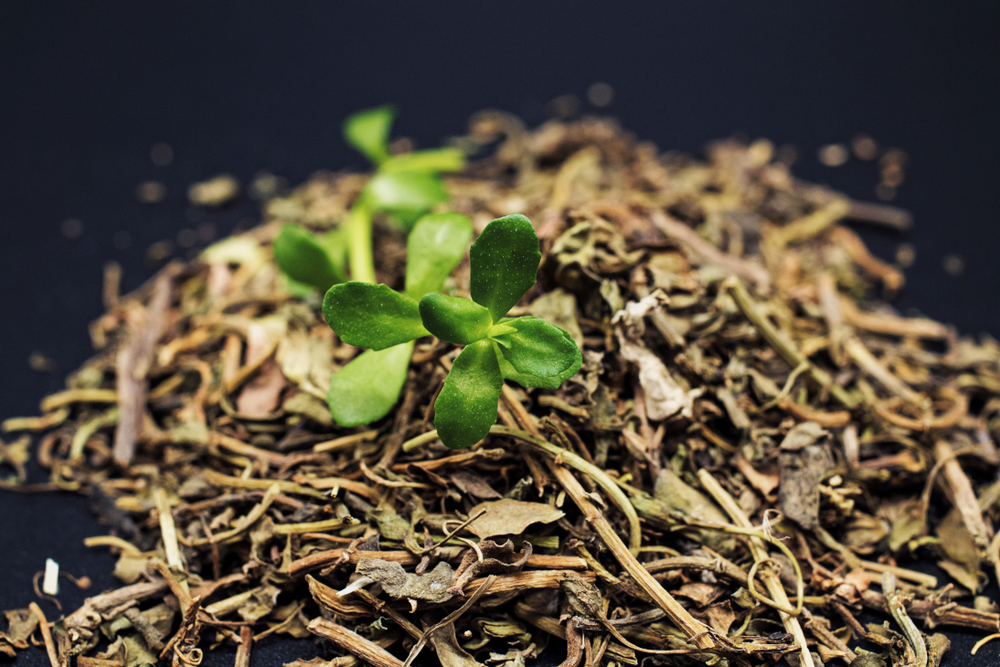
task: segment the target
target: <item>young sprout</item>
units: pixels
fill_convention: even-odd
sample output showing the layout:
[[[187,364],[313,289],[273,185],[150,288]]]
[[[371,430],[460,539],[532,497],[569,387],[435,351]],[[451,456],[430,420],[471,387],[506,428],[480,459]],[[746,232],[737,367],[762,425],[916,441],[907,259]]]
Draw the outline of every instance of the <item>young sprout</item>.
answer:
[[[390,105],[359,112],[349,117],[344,124],[344,138],[378,168],[365,186],[341,227],[321,236],[315,236],[297,225],[286,225],[274,241],[274,255],[279,268],[292,280],[324,293],[330,286],[346,281],[345,264],[349,266],[351,278],[357,281],[375,283],[375,274],[372,255],[372,216],[380,211],[387,214],[408,232],[420,216],[439,204],[450,198],[439,174],[464,168],[464,155],[453,147],[410,152],[394,156],[389,155],[388,142],[389,132],[395,113]]]
[[[429,334],[463,347],[435,402],[435,424],[441,441],[450,448],[467,448],[485,437],[496,420],[498,403],[505,378],[525,386],[555,389],[580,369],[581,352],[567,332],[536,317],[505,318],[506,314],[535,283],[540,258],[538,239],[529,219],[516,213],[491,221],[470,249],[470,283],[471,301],[434,292],[423,295],[418,304],[411,294],[398,294],[387,287],[351,282],[333,286],[326,294],[323,310],[329,324],[347,344],[383,351]]]
[[[383,336],[377,338],[380,345],[364,352],[332,376],[328,394],[328,401],[332,416],[339,425],[347,427],[370,423],[384,417],[395,404],[406,378],[415,338],[427,333],[421,328],[414,337],[389,341]],[[385,285],[373,285],[358,282],[335,286],[362,285],[373,294],[388,294],[390,300],[398,298],[415,306],[424,295],[443,288],[445,280],[463,257],[472,234],[472,223],[467,217],[456,213],[437,213],[423,216],[413,227],[407,242],[407,263],[404,294],[398,294]],[[324,302],[324,313],[330,323],[339,316],[335,313],[345,306],[333,306],[328,297]]]

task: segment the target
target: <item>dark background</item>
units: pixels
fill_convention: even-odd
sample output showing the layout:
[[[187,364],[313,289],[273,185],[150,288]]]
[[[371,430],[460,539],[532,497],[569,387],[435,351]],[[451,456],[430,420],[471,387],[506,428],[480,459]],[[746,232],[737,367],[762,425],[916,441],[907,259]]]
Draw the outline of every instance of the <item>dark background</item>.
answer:
[[[518,113],[531,127],[546,119],[546,103],[566,93],[578,95],[582,111],[611,113],[627,128],[663,148],[696,152],[708,141],[737,133],[799,148],[798,176],[837,187],[858,199],[873,200],[878,168],[854,161],[834,170],[817,162],[816,149],[862,132],[910,154],[905,180],[894,203],[912,210],[916,226],[906,235],[861,229],[874,251],[890,260],[900,242],[914,243],[918,257],[896,306],[956,324],[961,333],[1000,335],[998,179],[1000,175],[1000,3],[739,2],[670,3],[570,2],[163,2],[32,2],[0,4],[0,418],[37,414],[38,402],[91,354],[86,325],[100,314],[101,265],[112,259],[124,266],[126,291],[152,275],[144,253],[150,244],[210,221],[222,235],[257,213],[253,201],[211,216],[189,210],[185,193],[190,182],[230,171],[245,184],[261,169],[299,183],[317,169],[363,168],[365,163],[342,143],[339,124],[348,113],[390,101],[401,109],[394,136],[407,135],[426,148],[463,132],[469,115],[488,106]],[[90,575],[97,590],[111,586],[112,557],[103,550],[85,551],[81,538],[103,532],[79,497],[0,494],[0,610],[26,606],[32,599],[30,578],[50,556],[75,575]],[[253,665],[276,665],[297,655],[316,655],[312,642],[255,645]],[[993,644],[969,659],[970,637],[960,636],[945,665],[988,665],[1000,654]],[[602,110],[587,106],[586,88],[599,80],[613,86],[614,102]],[[141,205],[135,187],[151,178],[166,184],[165,201]],[[32,351],[42,351],[57,363],[55,373],[35,374],[26,363]],[[150,159],[150,148],[160,141],[173,147],[174,162],[158,168]],[[945,254],[962,255],[966,270],[954,277],[941,268]],[[67,217],[82,221],[83,236],[68,240],[59,229]],[[83,600],[64,580],[60,597],[69,611]],[[32,649],[17,664],[46,665],[44,652]],[[232,652],[206,658],[205,665],[232,664]],[[59,615],[49,603],[40,603],[51,619]]]

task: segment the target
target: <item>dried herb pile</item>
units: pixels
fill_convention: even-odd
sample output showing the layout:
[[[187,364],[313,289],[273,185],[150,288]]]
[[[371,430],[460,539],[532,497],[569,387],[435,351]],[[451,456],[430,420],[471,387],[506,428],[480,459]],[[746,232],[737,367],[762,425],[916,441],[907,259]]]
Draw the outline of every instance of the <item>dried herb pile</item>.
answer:
[[[320,295],[292,294],[272,261],[271,242],[285,222],[322,230],[340,224],[367,176],[327,173],[265,203],[263,225],[210,247],[197,262],[169,265],[136,293],[120,297],[114,271],[107,274],[107,313],[91,327],[96,356],[42,403],[42,417],[7,420],[4,430],[38,433],[37,457],[51,472],[51,487],[88,494],[109,528],[86,545],[114,551],[122,588],[94,596],[80,609],[46,624],[40,607],[10,611],[0,653],[14,654],[41,635],[54,665],[197,665],[210,647],[235,641],[238,665],[249,665],[253,642],[273,633],[323,638],[323,657],[289,663],[295,667],[430,663],[516,667],[544,652],[566,653],[564,665],[708,664],[767,665],[784,656],[801,665],[872,664],[872,651],[891,665],[937,665],[948,645],[938,626],[1000,633],[997,602],[973,595],[999,573],[1000,344],[963,339],[935,320],[900,317],[879,301],[903,286],[901,271],[870,255],[845,219],[896,224],[906,215],[795,180],[767,142],[712,144],[705,161],[657,151],[604,120],[546,124],[530,133],[513,116],[486,111],[474,118],[463,148],[497,145],[492,155],[447,178],[451,209],[471,217],[478,233],[492,218],[516,212],[531,218],[543,245],[539,281],[511,314],[533,314],[567,330],[583,351],[583,369],[557,390],[503,389],[497,424],[487,439],[469,450],[449,451],[434,437],[432,407],[457,347],[427,337],[418,341],[399,403],[387,418],[369,427],[338,429],[325,402],[331,375],[359,352],[338,340],[319,313]],[[399,289],[405,263],[404,238],[388,224],[377,226],[374,248],[378,281]],[[451,293],[468,297],[467,258],[447,282]],[[944,581],[906,567],[930,557],[949,575]],[[859,622],[861,609],[880,613],[886,624]]]

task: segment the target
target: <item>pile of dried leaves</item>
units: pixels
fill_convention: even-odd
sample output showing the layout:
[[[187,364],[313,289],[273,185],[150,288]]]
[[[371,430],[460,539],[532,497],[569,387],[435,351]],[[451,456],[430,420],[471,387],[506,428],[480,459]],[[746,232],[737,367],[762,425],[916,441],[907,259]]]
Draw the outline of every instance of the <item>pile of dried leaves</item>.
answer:
[[[762,665],[784,656],[806,667],[833,662],[872,665],[872,651],[893,665],[937,665],[948,645],[938,625],[1000,633],[996,602],[973,595],[1000,571],[995,523],[1000,519],[1000,344],[965,340],[937,321],[900,317],[872,298],[901,287],[902,273],[871,255],[843,219],[898,222],[901,211],[850,201],[838,193],[794,180],[766,141],[715,143],[704,161],[657,151],[603,120],[548,124],[531,133],[509,115],[489,111],[476,117],[464,146],[499,143],[496,153],[448,180],[452,209],[470,216],[479,230],[494,217],[520,211],[533,219],[544,250],[539,280],[514,313],[541,317],[569,331],[584,352],[583,370],[556,391],[504,387],[498,424],[484,442],[467,451],[448,451],[433,437],[432,404],[456,349],[432,338],[419,341],[398,408],[371,429],[337,429],[324,402],[329,378],[358,351],[338,341],[312,302],[291,295],[271,260],[270,242],[286,221],[321,230],[338,224],[366,179],[358,174],[319,175],[297,190],[266,202],[264,225],[211,247],[190,265],[171,265],[135,294],[119,297],[114,272],[108,273],[105,314],[90,331],[98,354],[42,404],[43,417],[7,420],[5,430],[39,432],[38,458],[51,472],[51,487],[89,494],[110,529],[86,544],[114,551],[122,588],[94,596],[80,609],[48,624],[39,608],[11,611],[0,651],[12,654],[39,631],[55,665],[102,666],[198,665],[204,650],[228,640],[238,643],[237,665],[248,665],[252,642],[272,633],[323,637],[327,658],[293,661],[294,666],[408,665],[421,650],[446,666],[518,666],[547,650],[567,653],[564,665],[707,664]],[[379,227],[375,250],[380,282],[401,285],[404,239],[389,226]],[[905,568],[908,561],[935,558],[949,582]],[[468,287],[467,259],[450,278],[458,294]],[[864,625],[856,617],[862,609],[880,612],[887,622]]]

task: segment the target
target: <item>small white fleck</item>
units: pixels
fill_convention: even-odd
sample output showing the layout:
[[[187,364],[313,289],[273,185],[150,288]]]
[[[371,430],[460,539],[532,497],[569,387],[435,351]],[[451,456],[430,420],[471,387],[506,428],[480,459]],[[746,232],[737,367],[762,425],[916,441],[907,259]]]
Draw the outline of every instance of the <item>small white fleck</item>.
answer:
[[[43,582],[42,590],[46,595],[53,596],[58,595],[59,589],[58,583],[59,571],[59,565],[53,559],[47,558]]]

